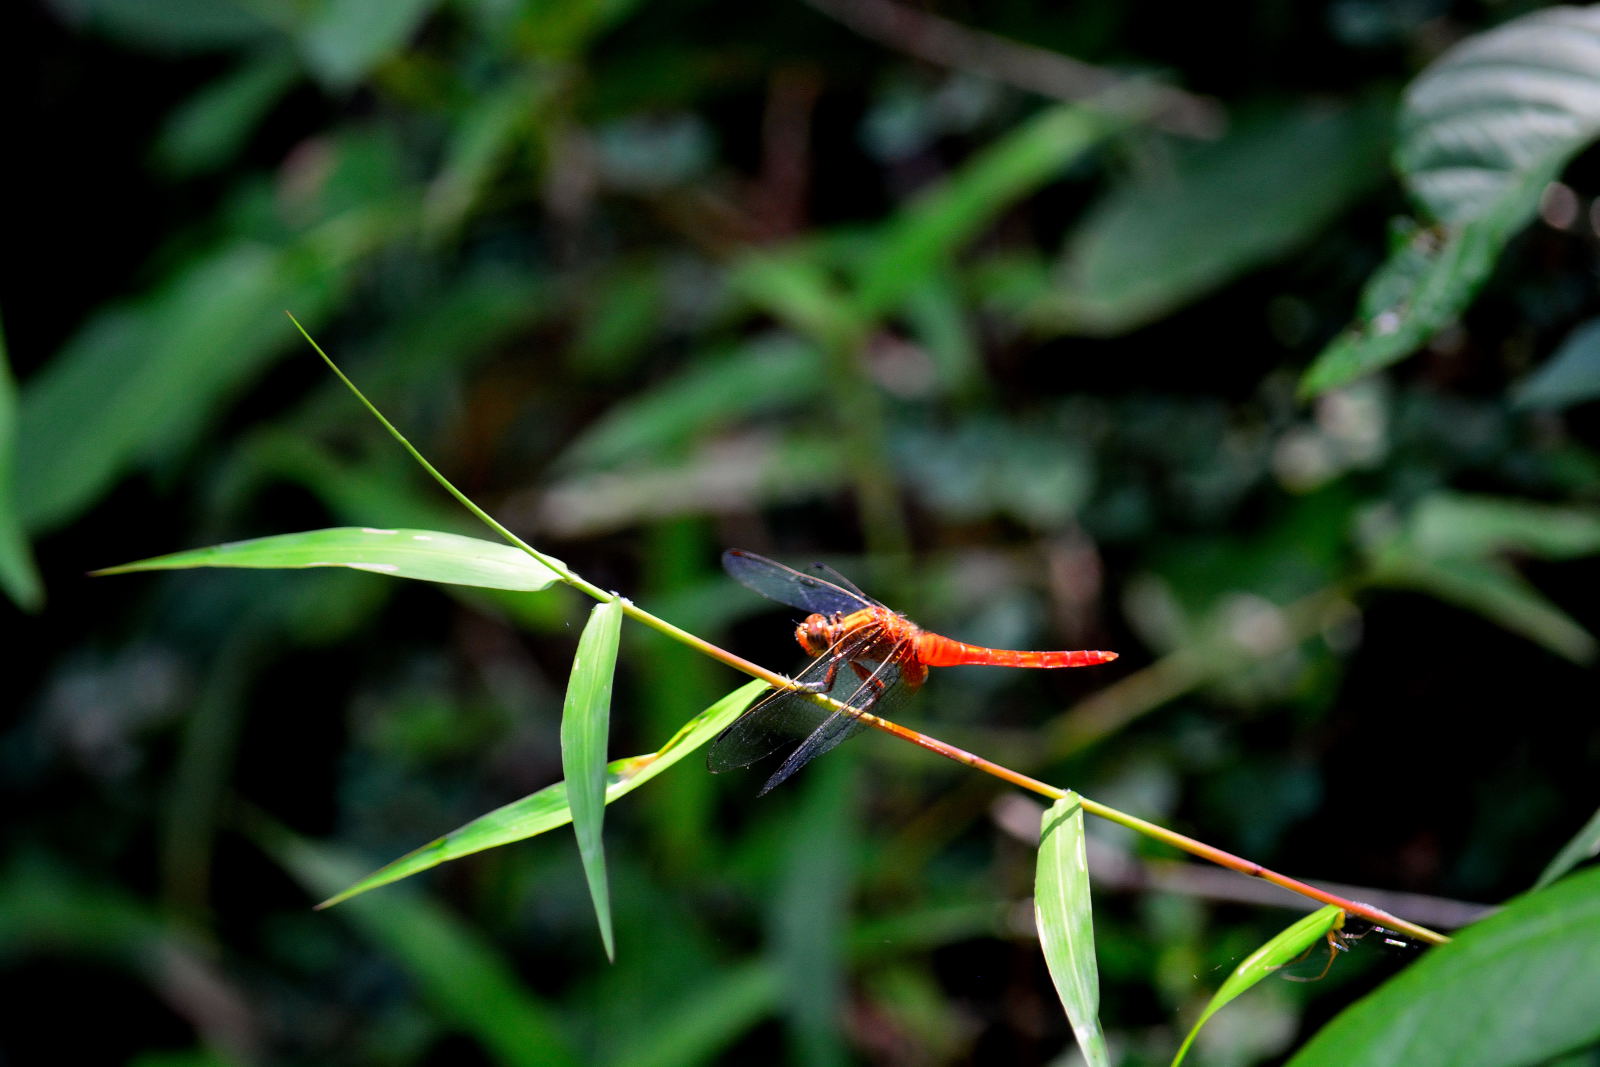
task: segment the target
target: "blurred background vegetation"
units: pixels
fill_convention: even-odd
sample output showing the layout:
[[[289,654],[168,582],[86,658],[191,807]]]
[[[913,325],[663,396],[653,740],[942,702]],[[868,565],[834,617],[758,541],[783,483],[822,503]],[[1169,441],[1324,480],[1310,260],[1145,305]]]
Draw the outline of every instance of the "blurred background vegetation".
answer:
[[[607,824],[619,958],[605,963],[571,838],[559,833],[464,860],[324,913],[309,905],[380,863],[560,776],[556,722],[584,602],[562,590],[515,600],[349,572],[199,572],[88,581],[84,570],[196,545],[340,524],[477,532],[357,407],[282,318],[290,308],[438,467],[511,527],[601,585],[776,669],[796,666],[789,616],[733,585],[715,566],[725,546],[832,564],[932,628],[990,646],[1112,648],[1123,658],[1093,672],[940,671],[909,712],[929,732],[1295,875],[1444,898],[1395,905],[1425,925],[1523,890],[1594,809],[1600,471],[1592,153],[1576,158],[1466,314],[1405,363],[1303,401],[1296,385],[1317,352],[1350,321],[1409,204],[1390,170],[1400,90],[1448,46],[1531,5],[1333,0],[1210,7],[1114,3],[897,6],[878,0],[765,4],[572,0],[58,0],[10,5],[4,34],[13,155],[5,277],[9,506],[0,561],[14,627],[1,779],[9,809],[0,890],[6,1060],[159,1063],[1051,1063],[1072,1044],[1031,932],[1032,801],[876,735],[846,746],[758,803],[759,775],[710,777],[694,757],[611,809]],[[1104,1023],[1127,1062],[1162,1062],[1239,956],[1310,906],[1189,865],[1094,826]],[[1313,985],[1271,982],[1221,1013],[1201,1040],[1204,1063],[1269,1063],[1404,961],[1364,948]],[[625,629],[611,751],[647,752],[741,679],[638,627]]]

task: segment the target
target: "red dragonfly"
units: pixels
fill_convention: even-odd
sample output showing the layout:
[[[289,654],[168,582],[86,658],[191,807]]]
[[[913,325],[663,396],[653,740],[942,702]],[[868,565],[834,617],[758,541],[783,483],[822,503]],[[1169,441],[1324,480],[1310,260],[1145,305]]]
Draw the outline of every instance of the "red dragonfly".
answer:
[[[723,565],[731,576],[758,594],[809,613],[796,629],[798,644],[815,659],[793,680],[796,688],[774,690],[723,731],[708,752],[708,768],[715,773],[750,765],[788,749],[788,754],[760,791],[764,795],[812,760],[866,727],[858,713],[880,713],[900,695],[914,691],[926,681],[929,667],[983,665],[1037,668],[1083,667],[1114,661],[1118,654],[1105,651],[1013,651],[974,646],[930,632],[866,594],[839,573],[818,563],[804,573],[753,553],[731,549],[723,554]],[[810,697],[821,692],[848,708],[831,713]]]

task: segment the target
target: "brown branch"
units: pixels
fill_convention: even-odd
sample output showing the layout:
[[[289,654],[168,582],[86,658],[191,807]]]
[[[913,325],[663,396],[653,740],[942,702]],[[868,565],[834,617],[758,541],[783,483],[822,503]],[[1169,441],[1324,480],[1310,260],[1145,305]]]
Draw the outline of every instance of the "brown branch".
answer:
[[[890,0],[805,0],[810,6],[869,39],[932,64],[974,73],[1055,99],[1080,103],[1129,83],[1129,77],[1041,48],[970,28]],[[1159,85],[1148,89],[1154,100],[1153,124],[1169,132],[1208,140],[1218,137],[1226,124],[1222,108],[1215,100]]]

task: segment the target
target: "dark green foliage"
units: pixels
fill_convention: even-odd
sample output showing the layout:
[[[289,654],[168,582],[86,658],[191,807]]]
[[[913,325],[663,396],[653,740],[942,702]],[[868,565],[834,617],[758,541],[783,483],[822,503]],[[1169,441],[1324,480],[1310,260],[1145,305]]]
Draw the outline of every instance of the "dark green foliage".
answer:
[[[592,582],[776,670],[796,667],[791,618],[733,586],[715,567],[726,546],[834,564],[880,598],[950,636],[1002,647],[1116,648],[1123,659],[1090,672],[940,670],[903,716],[977,752],[1296,875],[1492,903],[1593,856],[1600,469],[1595,271],[1594,9],[1546,11],[1485,36],[1502,7],[1333,2],[1214,10],[1110,3],[909,8],[959,22],[944,57],[909,57],[865,37],[880,0],[779,5],[493,0],[94,0],[21,6],[8,25],[15,142],[0,375],[0,591],[14,622],[1,759],[9,809],[0,882],[7,1063],[1051,1063],[1073,1038],[1028,922],[1039,814],[961,768],[871,734],[755,802],[760,775],[714,777],[684,752],[733,714],[742,677],[628,622],[602,751],[579,735],[590,862],[602,809],[615,964],[604,961],[583,862],[562,832],[490,849],[566,819],[559,718],[588,602],[499,545],[478,562],[395,561],[431,586],[338,569],[164,573],[84,580],[84,571],[201,546],[283,536],[302,567],[394,528],[490,537],[436,489],[309,351],[282,312],[292,311],[408,437],[473,500]],[[1594,1039],[1593,872],[1577,870],[1393,984],[1407,957],[1357,942],[1318,984],[1262,981],[1206,1023],[1189,1062],[1364,1062],[1415,1005],[1446,1021],[1466,1010],[1448,991],[1497,1003],[1530,989],[1575,1008],[1495,1062],[1556,1057]],[[1228,890],[1087,819],[1100,1018],[1113,1062],[1167,1062],[1234,965],[1295,916],[1227,901]],[[1111,71],[1162,70],[1066,101],[1034,95],[1057,52]],[[1521,957],[1539,982],[1479,965],[1544,918],[1557,925]],[[309,910],[399,856],[360,899]],[[93,1026],[60,1023],[62,1003],[93,1004]],[[1049,853],[1067,878],[1078,838]]]

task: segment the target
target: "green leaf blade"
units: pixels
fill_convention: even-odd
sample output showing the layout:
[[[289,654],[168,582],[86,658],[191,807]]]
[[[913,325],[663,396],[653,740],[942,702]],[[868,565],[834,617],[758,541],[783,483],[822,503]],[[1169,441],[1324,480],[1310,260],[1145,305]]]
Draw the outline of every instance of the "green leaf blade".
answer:
[[[1078,107],[1063,106],[1045,110],[989,148],[941,186],[915,201],[889,224],[859,273],[858,306],[869,317],[892,309],[933,274],[989,221],[1121,128],[1128,120]]]
[[[606,747],[608,738],[612,687],[619,642],[622,606],[614,600],[596,604],[579,642],[566,695],[561,726],[562,762],[573,826],[607,957],[614,960],[614,941],[602,834],[606,795]]]
[[[425,530],[340,527],[240,541],[177,553],[99,570],[97,575],[208,567],[231,567],[256,569],[345,567],[413,579],[486,588],[541,592],[560,579],[558,575],[539,561],[511,546],[459,535]]]
[[[1600,854],[1600,810],[1597,810],[1580,830],[1558,853],[1547,866],[1534,885],[1534,889],[1541,889],[1555,882],[1574,867]]]
[[[1089,1067],[1104,1067],[1111,1062],[1098,1017],[1099,995],[1081,803],[1075,793],[1069,793],[1046,810],[1042,822],[1035,891],[1035,916],[1041,944],[1053,982]]]
[[[571,808],[567,798],[567,784],[563,781],[502,806],[395,860],[318,905],[325,908],[469,854],[520,841],[566,825],[571,821]],[[611,803],[649,781],[715,737],[769,687],[758,679],[728,694],[687,722],[655,753],[612,761],[607,767],[606,802]]]
[[[1186,1038],[1172,1062],[1174,1067],[1181,1063],[1204,1025],[1217,1011],[1284,965],[1295,960],[1341,923],[1343,910],[1330,904],[1304,917],[1283,930],[1246,957],[1233,971],[1214,995]]]
[[[0,327],[0,586],[16,605],[26,611],[33,611],[42,606],[44,598],[43,586],[20,517],[13,482],[17,424],[16,389],[10,366],[3,329]]]
[[[1335,1018],[1294,1057],[1290,1067],[1361,1064],[1365,1067],[1435,1067],[1469,1063],[1479,1067],[1540,1063],[1600,1041],[1600,892],[1600,869],[1586,871],[1521,897],[1491,917],[1463,930],[1450,944],[1429,950],[1418,962]]]

